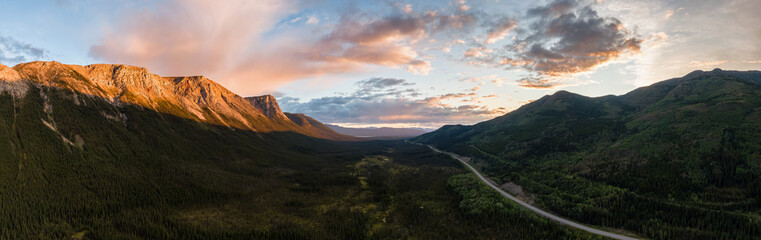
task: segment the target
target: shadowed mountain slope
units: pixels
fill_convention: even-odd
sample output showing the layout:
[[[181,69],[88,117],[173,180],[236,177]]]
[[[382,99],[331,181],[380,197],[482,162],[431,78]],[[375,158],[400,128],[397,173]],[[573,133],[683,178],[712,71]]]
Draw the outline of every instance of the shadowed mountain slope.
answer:
[[[324,136],[324,138],[330,138],[335,139],[346,138],[347,135],[338,133],[315,119],[304,114],[298,113],[287,113],[286,111],[285,115],[288,119],[296,124],[302,128],[307,130],[312,133],[319,136]],[[352,137],[348,139],[356,139]]]

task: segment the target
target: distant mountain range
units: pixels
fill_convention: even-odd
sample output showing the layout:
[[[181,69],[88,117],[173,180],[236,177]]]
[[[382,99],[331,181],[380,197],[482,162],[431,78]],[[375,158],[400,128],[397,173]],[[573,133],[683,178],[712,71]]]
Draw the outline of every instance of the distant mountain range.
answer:
[[[411,140],[472,157],[473,163],[498,183],[517,184],[532,195],[530,200],[552,212],[587,223],[625,229],[656,238],[683,239],[757,238],[761,227],[761,220],[757,216],[761,199],[761,71],[726,71],[716,69],[712,71],[695,71],[684,76],[642,87],[620,96],[587,97],[564,91],[545,96],[503,116],[470,126],[458,125],[446,126]]]
[[[398,128],[382,127],[378,128],[374,127],[364,128],[355,128],[343,127],[336,125],[327,124],[327,127],[337,132],[342,134],[347,135],[358,137],[371,138],[408,138],[418,136],[430,132],[431,130],[419,128]]]

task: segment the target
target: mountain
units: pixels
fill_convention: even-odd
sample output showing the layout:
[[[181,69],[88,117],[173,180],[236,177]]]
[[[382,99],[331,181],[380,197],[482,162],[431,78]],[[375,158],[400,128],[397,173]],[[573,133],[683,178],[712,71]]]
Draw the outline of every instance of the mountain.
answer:
[[[430,132],[425,130],[416,128],[391,128],[387,127],[375,128],[351,128],[328,124],[327,126],[337,132],[343,134],[358,137],[365,137],[398,138],[406,138],[418,136]]]
[[[288,126],[292,129],[297,129],[297,132],[304,133],[309,136],[335,140],[350,141],[355,141],[360,139],[336,132],[315,119],[304,114],[297,113],[295,114],[282,112],[274,96],[270,95],[261,95],[263,96],[246,97],[245,99],[251,103],[256,109],[265,114],[268,118],[285,126]]]
[[[328,138],[334,140],[355,140],[351,137],[334,133],[312,132],[290,121],[281,111],[274,97],[267,96],[244,99],[213,81],[202,76],[182,77],[164,77],[153,74],[144,68],[124,65],[96,64],[84,66],[63,64],[56,62],[31,62],[20,64],[12,68],[3,66],[2,73],[8,81],[21,82],[60,89],[65,89],[73,92],[72,98],[91,97],[106,99],[115,105],[131,104],[150,110],[200,122],[259,132],[294,132],[315,137]],[[25,94],[22,90],[18,94]]]
[[[261,96],[246,97],[245,99],[258,110],[266,116],[271,119],[284,119],[282,120],[288,119],[284,113],[281,110],[274,96],[270,95],[263,95]]]
[[[338,139],[346,138],[346,134],[339,133],[313,118],[301,113],[287,113],[286,111],[285,115],[289,120],[295,123],[302,128],[316,135],[323,136],[325,138]]]
[[[274,115],[276,101],[269,99],[256,106],[202,77],[162,78],[140,68],[118,65],[78,66],[39,62],[19,65],[13,68],[0,65],[0,225],[0,239],[418,239],[437,238],[474,239],[517,238],[540,239],[589,239],[593,236],[526,213],[515,204],[493,193],[452,159],[433,153],[426,148],[397,141],[334,141],[285,130],[299,127],[302,132],[329,128],[304,115],[284,113],[288,122]]]
[[[634,90],[624,95],[591,98],[564,91],[543,97],[503,116],[471,126],[447,126],[412,140],[473,157],[476,165],[497,182],[517,184],[532,195],[537,205],[570,218],[587,223],[625,229],[653,238],[680,239],[738,238],[753,239],[761,234],[761,144],[761,71],[725,71],[716,69],[712,71],[695,71],[683,77],[668,80]]]

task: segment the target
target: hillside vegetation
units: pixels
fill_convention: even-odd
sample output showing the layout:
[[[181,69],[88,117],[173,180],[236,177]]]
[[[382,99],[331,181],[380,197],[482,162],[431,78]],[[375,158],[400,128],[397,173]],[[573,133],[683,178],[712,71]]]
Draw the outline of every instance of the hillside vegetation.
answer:
[[[472,162],[499,183],[513,183],[521,186],[538,206],[572,219],[591,224],[624,229],[650,237],[662,239],[754,239],[761,235],[761,107],[761,73],[717,70],[709,72],[696,71],[682,78],[672,79],[641,88],[621,96],[587,97],[563,91],[537,100],[501,117],[471,126],[447,126],[412,140],[475,158]]]

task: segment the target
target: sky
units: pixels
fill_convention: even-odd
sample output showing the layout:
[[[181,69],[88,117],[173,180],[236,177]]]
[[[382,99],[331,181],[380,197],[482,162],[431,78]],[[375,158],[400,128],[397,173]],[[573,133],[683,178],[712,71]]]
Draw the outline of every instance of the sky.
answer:
[[[204,75],[243,97],[267,94],[275,95],[284,111],[307,114],[323,122],[349,127],[407,127],[436,128],[448,124],[472,124],[503,115],[542,96],[565,90],[588,96],[618,95],[659,81],[682,76],[694,70],[728,69],[737,70],[760,70],[761,63],[761,1],[755,0],[648,0],[636,1],[614,0],[547,0],[543,1],[501,0],[391,1],[267,0],[148,0],[126,1],[87,0],[36,0],[20,1],[0,0],[0,64],[11,66],[24,62],[41,60],[84,65],[98,63],[128,64],[143,67],[161,76]]]

